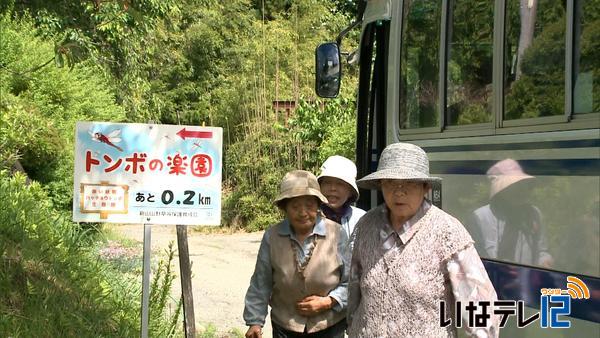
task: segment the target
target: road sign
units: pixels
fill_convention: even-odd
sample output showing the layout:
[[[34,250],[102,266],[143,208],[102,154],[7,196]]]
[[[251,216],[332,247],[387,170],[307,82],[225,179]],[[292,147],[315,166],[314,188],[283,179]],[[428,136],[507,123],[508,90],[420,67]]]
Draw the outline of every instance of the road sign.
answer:
[[[219,225],[221,216],[222,129],[223,128],[149,124],[134,124],[95,122],[77,122],[76,129],[73,215],[75,222],[93,222],[200,225]]]

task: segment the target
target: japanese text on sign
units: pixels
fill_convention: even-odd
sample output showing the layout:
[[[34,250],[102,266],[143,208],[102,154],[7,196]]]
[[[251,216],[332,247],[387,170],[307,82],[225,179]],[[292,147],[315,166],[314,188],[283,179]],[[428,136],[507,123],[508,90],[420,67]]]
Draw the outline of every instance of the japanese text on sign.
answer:
[[[73,214],[74,221],[169,224],[193,224],[216,225],[220,223],[221,204],[222,128],[139,124],[126,124],[91,122],[78,122],[76,132],[76,159]]]

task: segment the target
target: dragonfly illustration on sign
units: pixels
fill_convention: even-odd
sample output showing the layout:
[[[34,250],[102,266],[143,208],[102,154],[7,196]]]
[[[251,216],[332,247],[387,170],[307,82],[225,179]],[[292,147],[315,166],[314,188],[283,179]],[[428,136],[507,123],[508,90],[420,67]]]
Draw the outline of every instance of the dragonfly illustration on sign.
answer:
[[[94,141],[103,143],[115,148],[116,149],[122,152],[123,151],[121,147],[118,146],[114,143],[118,143],[122,141],[120,137],[121,129],[116,129],[105,135],[103,133],[97,132],[93,133],[92,131],[88,131],[88,132]]]

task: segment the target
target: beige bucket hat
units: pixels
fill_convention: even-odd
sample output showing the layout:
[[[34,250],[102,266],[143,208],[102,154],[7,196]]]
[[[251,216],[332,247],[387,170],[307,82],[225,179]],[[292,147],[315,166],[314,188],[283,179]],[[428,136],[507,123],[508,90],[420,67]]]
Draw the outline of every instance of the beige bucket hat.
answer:
[[[320,184],[322,177],[331,177],[339,179],[345,182],[350,185],[353,189],[354,201],[358,199],[359,195],[359,191],[356,182],[357,169],[355,164],[349,159],[345,157],[337,155],[329,157],[323,164],[320,169],[321,169],[321,173],[317,178]]]
[[[380,180],[385,179],[396,179],[422,181],[431,183],[441,181],[441,178],[429,176],[429,161],[427,155],[423,149],[413,144],[408,143],[398,142],[387,146],[383,151],[376,171],[358,180],[357,183],[359,187],[367,189],[380,189]]]
[[[491,183],[490,194],[490,199],[500,192],[520,181],[531,179],[535,177],[525,173],[517,161],[513,159],[505,159],[494,164],[486,173]]]
[[[319,184],[315,175],[307,171],[301,170],[294,170],[286,173],[280,185],[280,191],[278,197],[272,202],[279,207],[283,200],[306,195],[317,197],[322,203],[328,203],[326,197],[321,193]]]

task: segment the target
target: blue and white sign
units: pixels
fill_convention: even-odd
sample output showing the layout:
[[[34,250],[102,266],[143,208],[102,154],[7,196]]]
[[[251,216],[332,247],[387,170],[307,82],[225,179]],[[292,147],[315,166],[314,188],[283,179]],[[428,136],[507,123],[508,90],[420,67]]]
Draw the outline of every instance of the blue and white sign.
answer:
[[[109,123],[103,122],[78,122],[76,127],[73,216],[75,222],[94,222],[197,225],[219,225],[221,216],[222,144],[222,128],[170,125]]]

